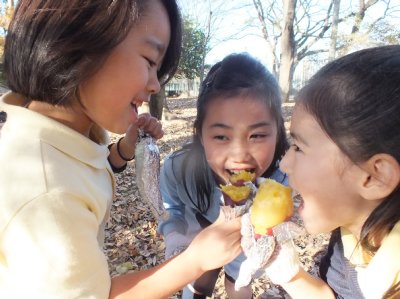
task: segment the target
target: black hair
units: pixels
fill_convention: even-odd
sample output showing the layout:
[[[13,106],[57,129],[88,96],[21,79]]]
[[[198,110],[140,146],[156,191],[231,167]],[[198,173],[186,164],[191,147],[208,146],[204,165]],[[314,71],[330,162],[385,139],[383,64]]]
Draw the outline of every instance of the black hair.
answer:
[[[376,154],[381,153],[389,154],[400,163],[400,45],[369,48],[355,52],[340,58],[328,64],[315,74],[308,84],[299,91],[296,101],[317,120],[321,127],[332,140],[350,160],[357,164],[364,162]],[[373,211],[363,225],[360,238],[360,245],[372,255],[378,250],[382,240],[400,219],[400,188],[398,187]],[[399,292],[399,283],[387,292]]]
[[[94,1],[90,0],[86,1],[74,0],[65,1],[55,0],[19,0],[6,37],[4,57],[4,69],[8,87],[28,99],[66,106],[75,98],[79,98],[79,84],[86,80],[99,69],[112,50],[124,39],[132,28],[141,18],[152,1],[127,0],[121,1],[106,0]],[[158,76],[162,83],[166,83],[176,71],[181,53],[181,42],[182,38],[181,17],[175,0],[158,0],[165,6],[169,17],[171,30],[171,38],[162,64],[158,72]]]
[[[265,101],[265,105],[269,108],[277,124],[277,142],[272,163],[263,175],[265,177],[269,177],[278,167],[278,162],[288,148],[288,144],[281,107],[281,96],[280,89],[275,77],[269,72],[261,62],[245,53],[230,54],[221,61],[217,63],[211,68],[201,86],[197,102],[197,114],[194,124],[194,130],[192,142],[185,146],[180,150],[188,152],[182,165],[182,182],[187,194],[192,202],[199,210],[202,213],[206,212],[210,206],[210,199],[213,186],[213,182],[209,181],[211,171],[206,160],[204,149],[201,141],[202,127],[208,104],[215,99],[221,97],[229,97],[241,95],[251,95]],[[189,169],[194,169],[193,177],[196,183],[196,194],[199,204],[193,198],[188,189],[187,174],[188,165],[194,165]]]

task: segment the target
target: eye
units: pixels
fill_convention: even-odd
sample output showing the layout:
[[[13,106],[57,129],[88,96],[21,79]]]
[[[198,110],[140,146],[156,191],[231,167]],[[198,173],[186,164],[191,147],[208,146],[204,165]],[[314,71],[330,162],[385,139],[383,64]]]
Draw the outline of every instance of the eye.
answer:
[[[222,135],[217,135],[213,137],[213,139],[223,141],[227,141],[228,139],[226,136]]]
[[[267,137],[268,135],[269,134],[261,133],[254,133],[256,134],[252,134],[250,137],[250,139],[262,139]]]
[[[151,59],[147,57],[144,57],[145,59],[148,63],[150,67],[154,67],[157,66],[157,63]]]
[[[296,152],[301,152],[301,150],[299,146],[294,143],[293,143],[289,146]]]

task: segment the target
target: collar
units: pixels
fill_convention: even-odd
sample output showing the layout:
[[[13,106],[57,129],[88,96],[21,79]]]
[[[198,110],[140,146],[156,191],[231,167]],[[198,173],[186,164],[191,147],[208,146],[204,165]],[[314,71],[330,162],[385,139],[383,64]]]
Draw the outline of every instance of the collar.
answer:
[[[354,265],[358,271],[358,280],[360,287],[366,298],[381,298],[386,291],[395,284],[400,281],[400,257],[398,253],[400,246],[400,220],[384,239],[381,246],[374,256],[370,259],[365,257],[366,256],[358,245],[358,241],[350,232],[343,228],[341,228],[342,241],[343,243],[345,257]]]
[[[76,131],[63,124],[41,114],[23,107],[28,103],[21,95],[11,92],[9,92],[1,97],[0,103],[1,107],[7,114],[7,121],[3,128],[4,132],[6,131],[8,126],[15,128],[15,132],[22,138],[26,136],[39,138],[43,142],[78,160],[95,168],[101,169],[108,168],[107,158],[108,150],[106,146],[98,144]]]

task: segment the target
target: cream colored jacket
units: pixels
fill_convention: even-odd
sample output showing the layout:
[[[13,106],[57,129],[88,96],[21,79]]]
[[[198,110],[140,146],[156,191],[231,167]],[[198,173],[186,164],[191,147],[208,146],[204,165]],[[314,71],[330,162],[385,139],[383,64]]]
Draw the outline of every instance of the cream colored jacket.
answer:
[[[14,94],[8,93],[1,98],[0,109],[7,111],[7,120],[2,129],[0,141],[0,298],[43,299],[108,298],[111,283],[106,257],[103,251],[104,229],[109,213],[115,186],[112,172],[107,161],[108,150],[105,145],[100,145],[71,129],[51,119],[22,107],[25,102]]]

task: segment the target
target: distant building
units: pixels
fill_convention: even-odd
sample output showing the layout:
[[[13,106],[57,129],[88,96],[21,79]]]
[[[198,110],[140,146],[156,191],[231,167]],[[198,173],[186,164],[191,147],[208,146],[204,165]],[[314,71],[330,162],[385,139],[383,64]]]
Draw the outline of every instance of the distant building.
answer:
[[[200,83],[200,79],[198,78],[193,79],[181,78],[174,77],[166,84],[165,88],[166,96],[171,97],[177,97],[182,95],[189,96],[197,96],[199,91]]]

